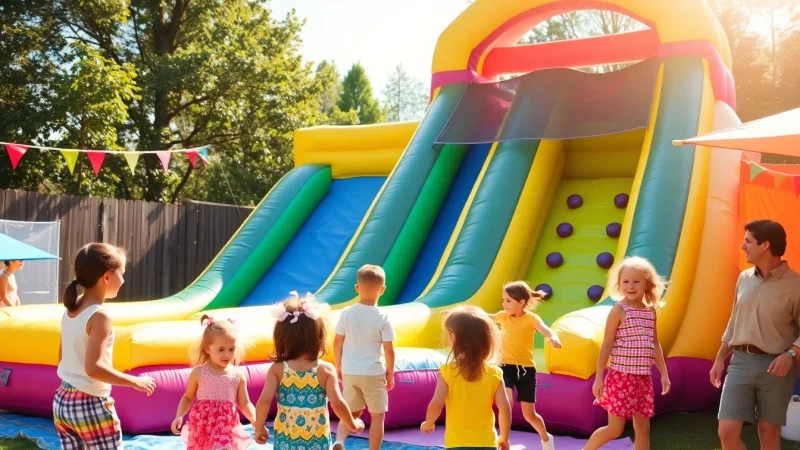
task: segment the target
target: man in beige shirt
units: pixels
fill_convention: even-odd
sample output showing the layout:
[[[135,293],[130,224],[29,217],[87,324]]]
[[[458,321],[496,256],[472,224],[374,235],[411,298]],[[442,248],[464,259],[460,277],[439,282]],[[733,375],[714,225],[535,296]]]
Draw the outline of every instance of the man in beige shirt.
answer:
[[[745,238],[741,247],[746,254],[747,262],[755,266],[741,273],[737,282],[733,308],[720,348],[710,374],[710,382],[719,389],[726,358],[733,353],[722,391],[719,413],[719,434],[723,450],[746,450],[740,434],[744,422],[758,422],[758,433],[762,450],[780,450],[780,429],[786,422],[787,409],[794,389],[796,374],[795,362],[800,351],[800,275],[781,259],[786,250],[786,233],[779,223],[767,220],[756,220],[745,225]]]

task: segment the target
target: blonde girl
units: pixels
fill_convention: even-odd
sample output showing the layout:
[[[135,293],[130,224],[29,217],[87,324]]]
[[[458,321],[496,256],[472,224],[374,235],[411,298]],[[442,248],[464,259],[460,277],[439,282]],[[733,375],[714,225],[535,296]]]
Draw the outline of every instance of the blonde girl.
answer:
[[[178,406],[175,418],[171,426],[173,433],[180,434],[185,444],[192,450],[245,449],[251,444],[250,435],[246,432],[240,422],[237,407],[251,423],[255,421],[255,409],[249,398],[245,375],[238,367],[244,353],[244,349],[237,329],[232,319],[217,320],[208,315],[202,315],[201,324],[204,328],[201,338],[194,348],[194,369],[190,374],[186,391]],[[183,418],[191,408],[188,425],[183,425]]]
[[[635,432],[634,450],[649,450],[650,419],[654,414],[654,395],[651,373],[654,363],[661,374],[662,395],[667,395],[671,386],[662,349],[658,339],[656,309],[660,304],[665,288],[665,282],[648,259],[640,257],[627,257],[609,272],[607,292],[618,302],[611,310],[607,319],[605,334],[598,361],[596,377],[592,390],[596,399],[595,403],[608,411],[608,425],[594,431],[584,450],[598,449],[611,440],[618,438],[622,434],[627,419],[632,418]],[[610,356],[611,360],[605,380],[602,376]]]
[[[460,306],[449,312],[444,323],[451,355],[447,363],[441,366],[434,394],[429,404],[425,421],[419,426],[422,433],[434,432],[436,422],[446,405],[447,410],[444,441],[446,449],[468,448],[479,449],[509,449],[509,437],[511,422],[511,407],[504,390],[502,370],[494,363],[501,340],[499,331],[489,316],[482,309],[472,306]],[[492,404],[497,407],[500,427],[500,437],[495,432],[495,419]]]

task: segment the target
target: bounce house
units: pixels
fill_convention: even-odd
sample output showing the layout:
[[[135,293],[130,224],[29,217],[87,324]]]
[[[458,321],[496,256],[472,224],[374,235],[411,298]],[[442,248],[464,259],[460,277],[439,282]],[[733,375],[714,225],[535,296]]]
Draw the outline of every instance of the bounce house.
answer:
[[[586,435],[605,423],[606,413],[593,405],[592,386],[607,313],[613,304],[603,290],[608,269],[627,254],[647,257],[670,282],[657,326],[672,380],[672,393],[656,398],[656,412],[713,409],[720,393],[708,383],[708,373],[728,318],[739,267],[739,211],[741,152],[672,146],[672,141],[737,124],[730,50],[722,29],[704,0],[476,0],[440,35],[433,58],[431,101],[420,122],[347,127],[316,127],[296,131],[295,168],[279,181],[203,273],[186,289],[166,299],[107,305],[117,329],[113,364],[119,370],[152,375],[159,386],[151,398],[127,388],[114,388],[118,413],[127,433],[167,431],[190,371],[188,349],[201,333],[200,314],[234,318],[251,344],[245,359],[251,397],[259,396],[272,349],[272,306],[293,291],[310,292],[332,307],[327,317],[334,325],[342,308],[355,302],[355,273],[362,264],[377,264],[386,268],[388,289],[381,300],[397,332],[396,388],[391,392],[387,427],[419,425],[434,389],[438,367],[446,360],[440,312],[465,303],[498,312],[503,283],[521,278],[551,294],[536,312],[561,335],[562,350],[537,339],[539,381],[537,408],[553,431]],[[0,388],[0,408],[27,414],[49,416],[56,386],[61,306],[53,305],[1,309],[0,368],[12,370],[7,385]],[[559,14],[586,9],[615,11],[634,18],[648,27],[641,31],[577,40],[521,45],[518,40],[536,25]],[[628,65],[612,73],[587,73],[575,69],[606,64]],[[513,411],[515,424],[524,424],[520,410]]]

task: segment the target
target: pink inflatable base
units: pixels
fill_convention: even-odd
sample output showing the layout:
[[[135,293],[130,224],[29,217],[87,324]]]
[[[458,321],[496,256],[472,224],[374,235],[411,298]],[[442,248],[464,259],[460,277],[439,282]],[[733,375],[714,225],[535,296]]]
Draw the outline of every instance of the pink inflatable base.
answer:
[[[167,431],[174,417],[175,410],[184,392],[190,369],[182,366],[154,366],[132,370],[133,374],[144,374],[154,377],[158,387],[151,397],[130,388],[115,387],[113,391],[117,411],[126,433],[139,434]],[[553,432],[587,435],[606,423],[607,415],[601,408],[592,406],[593,398],[591,391],[593,378],[586,380],[560,375],[538,374],[537,409]],[[661,397],[660,377],[654,372],[654,388],[656,392],[656,414],[670,411],[697,411],[715,408],[719,399],[719,390],[712,387],[708,381],[709,361],[689,358],[670,358],[667,362],[672,382],[672,393]],[[14,412],[39,416],[51,417],[53,394],[60,383],[54,367],[50,366],[9,363],[0,363],[0,368],[12,369],[7,385],[0,388],[0,408]],[[418,426],[424,419],[428,402],[434,391],[438,371],[434,369],[416,369],[395,373],[396,387],[390,393],[390,408],[386,417],[386,427],[391,428]],[[256,362],[243,365],[248,381],[248,391],[254,404],[263,388],[270,362]],[[514,426],[527,427],[518,404],[514,405],[513,420]],[[271,415],[276,411],[273,402]]]

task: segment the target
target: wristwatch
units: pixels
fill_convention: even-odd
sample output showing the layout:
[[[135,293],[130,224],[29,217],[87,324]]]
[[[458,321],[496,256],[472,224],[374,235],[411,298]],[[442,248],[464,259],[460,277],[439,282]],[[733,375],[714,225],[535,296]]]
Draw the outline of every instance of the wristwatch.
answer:
[[[791,347],[784,352],[792,358],[795,359],[797,355],[797,351],[796,353]]]

